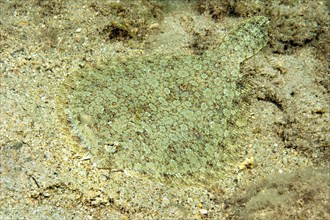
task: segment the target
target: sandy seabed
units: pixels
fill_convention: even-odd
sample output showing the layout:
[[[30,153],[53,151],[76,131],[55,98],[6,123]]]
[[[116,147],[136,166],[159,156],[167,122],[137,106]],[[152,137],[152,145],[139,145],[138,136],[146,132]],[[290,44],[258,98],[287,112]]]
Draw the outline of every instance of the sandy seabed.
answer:
[[[135,46],[131,47],[121,41],[106,41],[99,31],[106,19],[96,12],[90,1],[85,1],[61,3],[61,7],[36,1],[19,2],[11,1],[0,1],[0,74],[0,188],[0,219],[198,219],[237,219],[242,210],[246,210],[253,201],[258,199],[258,193],[247,193],[255,187],[270,189],[268,184],[257,185],[266,178],[271,183],[271,177],[281,174],[302,173],[298,179],[302,189],[314,181],[301,179],[309,177],[303,171],[320,174],[310,175],[318,181],[314,191],[307,189],[294,197],[301,206],[302,214],[314,219],[329,218],[329,210],[325,211],[329,193],[329,174],[323,170],[328,166],[329,127],[329,75],[326,62],[316,58],[314,48],[307,45],[290,55],[273,54],[268,47],[242,64],[241,70],[258,90],[253,94],[246,114],[249,119],[249,128],[236,148],[236,157],[224,168],[225,174],[222,179],[204,187],[170,186],[144,178],[133,172],[115,172],[108,169],[99,169],[94,166],[89,152],[74,132],[60,103],[65,95],[61,85],[69,74],[102,64],[113,57],[132,56],[148,53],[169,53],[178,50],[188,54],[193,52],[190,46],[194,40],[193,33],[204,33],[205,29],[215,31],[222,37],[209,41],[215,44],[220,42],[227,29],[240,19],[224,18],[222,23],[216,23],[209,16],[197,14],[189,3],[183,3],[165,14],[162,22],[150,24],[150,33],[141,44],[134,41]],[[239,165],[248,158],[254,158],[253,165],[241,170]],[[267,209],[261,205],[250,209],[262,215]],[[311,200],[303,199],[307,192],[314,193]],[[289,183],[278,181],[279,189]],[[286,178],[295,182],[295,175]]]

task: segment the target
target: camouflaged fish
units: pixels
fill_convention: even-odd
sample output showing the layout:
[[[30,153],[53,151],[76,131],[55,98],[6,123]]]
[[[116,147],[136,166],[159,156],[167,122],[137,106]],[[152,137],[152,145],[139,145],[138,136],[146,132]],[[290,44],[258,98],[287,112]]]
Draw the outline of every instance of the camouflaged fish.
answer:
[[[108,67],[98,70],[93,69],[70,76],[66,82],[70,87],[67,112],[74,127],[81,138],[91,151],[99,165],[116,169],[142,171],[150,174],[187,177],[192,176],[211,175],[221,169],[223,165],[223,155],[226,148],[223,143],[230,133],[228,129],[228,121],[234,117],[237,111],[232,101],[239,96],[237,81],[241,78],[240,63],[252,56],[265,46],[268,41],[267,31],[268,21],[267,17],[258,16],[241,23],[228,34],[221,45],[216,49],[197,56],[178,55],[161,57],[147,56],[122,60],[113,60]]]

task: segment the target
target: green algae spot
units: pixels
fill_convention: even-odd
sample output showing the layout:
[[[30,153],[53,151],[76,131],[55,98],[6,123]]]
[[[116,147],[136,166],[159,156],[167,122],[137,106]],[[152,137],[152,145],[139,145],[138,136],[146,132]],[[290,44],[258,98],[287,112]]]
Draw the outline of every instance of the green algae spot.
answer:
[[[116,169],[139,171],[156,176],[176,176],[190,178],[212,175],[220,171],[223,164],[223,155],[226,150],[223,145],[229,133],[227,122],[234,117],[236,110],[233,105],[233,99],[239,96],[235,83],[240,79],[239,63],[252,56],[267,44],[267,29],[268,19],[264,17],[255,17],[240,24],[225,37],[224,41],[216,50],[208,51],[203,56],[187,56],[179,55],[168,57],[156,57],[146,56],[138,58],[132,58],[125,61],[113,60],[108,67],[98,70],[94,69],[69,76],[67,82],[72,90],[68,96],[68,107],[67,112],[77,133],[93,154],[97,163],[101,166]]]

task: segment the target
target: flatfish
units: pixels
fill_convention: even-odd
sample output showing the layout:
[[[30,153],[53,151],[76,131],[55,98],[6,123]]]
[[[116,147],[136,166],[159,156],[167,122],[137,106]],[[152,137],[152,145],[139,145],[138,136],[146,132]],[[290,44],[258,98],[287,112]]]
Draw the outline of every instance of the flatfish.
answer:
[[[223,159],[228,147],[224,145],[226,139],[230,134],[228,127],[228,121],[235,118],[237,110],[232,100],[239,98],[240,93],[237,88],[237,81],[241,78],[240,63],[252,56],[265,46],[268,41],[267,27],[269,22],[266,17],[256,16],[243,22],[229,32],[220,45],[212,51],[207,51],[202,55],[143,56],[111,61],[108,66],[101,69],[90,69],[86,71],[70,75],[66,81],[67,107],[66,111],[74,128],[79,136],[91,152],[98,166],[121,170],[129,170],[143,172],[152,176],[170,176],[188,178],[200,178],[215,174],[221,170],[225,163]]]

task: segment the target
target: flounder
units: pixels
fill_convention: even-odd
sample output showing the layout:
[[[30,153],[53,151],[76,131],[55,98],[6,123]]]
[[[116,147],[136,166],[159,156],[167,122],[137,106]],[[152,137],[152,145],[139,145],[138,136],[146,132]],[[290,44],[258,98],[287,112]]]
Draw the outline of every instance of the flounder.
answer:
[[[243,22],[229,32],[220,46],[212,51],[207,51],[202,55],[190,56],[184,55],[162,56],[147,56],[131,58],[124,60],[113,60],[107,67],[100,70],[92,69],[69,76],[66,82],[70,89],[67,99],[68,105],[67,113],[78,135],[89,148],[100,166],[105,166],[114,169],[141,171],[158,176],[182,176],[180,177],[211,175],[219,171],[223,165],[223,155],[227,147],[222,145],[230,133],[228,129],[228,121],[234,117],[237,111],[232,101],[240,95],[237,88],[237,81],[241,78],[240,63],[252,56],[265,46],[268,41],[267,28],[269,20],[265,17],[259,16]]]

